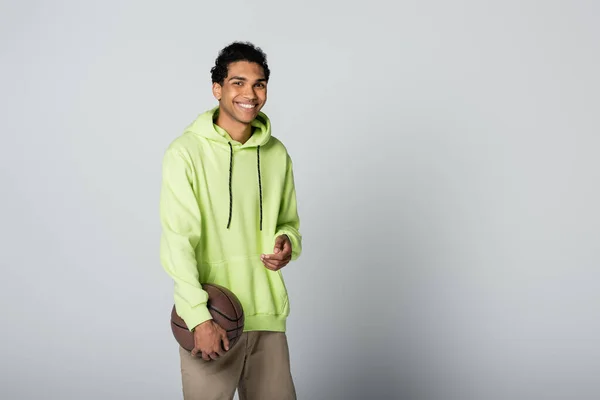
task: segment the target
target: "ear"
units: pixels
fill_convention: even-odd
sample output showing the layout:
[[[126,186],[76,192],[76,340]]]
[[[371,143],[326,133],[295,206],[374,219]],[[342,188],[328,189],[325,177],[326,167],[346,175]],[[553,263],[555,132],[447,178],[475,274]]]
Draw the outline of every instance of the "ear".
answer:
[[[219,101],[221,100],[222,94],[222,88],[220,84],[215,82],[212,86],[212,91],[215,98]]]

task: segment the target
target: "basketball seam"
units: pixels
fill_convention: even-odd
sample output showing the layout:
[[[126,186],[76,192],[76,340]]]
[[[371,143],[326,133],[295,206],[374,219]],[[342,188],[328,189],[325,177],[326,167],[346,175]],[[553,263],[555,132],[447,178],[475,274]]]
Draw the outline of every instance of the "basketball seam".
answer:
[[[187,328],[180,325],[172,321],[171,322],[172,324],[182,329],[190,331],[189,330],[188,328],[187,330]]]
[[[177,327],[186,331],[189,332],[189,329],[186,328],[172,321],[170,322]],[[231,332],[239,329],[239,327],[235,327],[237,328],[233,328],[231,329],[225,331],[227,332]]]
[[[211,305],[210,308],[226,319],[231,322],[238,322],[240,318],[238,317],[237,319],[233,319],[229,317],[222,312],[218,309],[215,307]],[[237,316],[237,313],[236,314]]]
[[[214,285],[213,286],[213,287],[220,291],[229,301],[232,307],[236,314],[237,320],[236,318],[235,322],[239,321],[240,317],[238,314],[235,306],[227,294],[220,288]],[[233,322],[234,320],[228,318],[229,320]],[[219,312],[222,315],[226,318],[223,314]]]

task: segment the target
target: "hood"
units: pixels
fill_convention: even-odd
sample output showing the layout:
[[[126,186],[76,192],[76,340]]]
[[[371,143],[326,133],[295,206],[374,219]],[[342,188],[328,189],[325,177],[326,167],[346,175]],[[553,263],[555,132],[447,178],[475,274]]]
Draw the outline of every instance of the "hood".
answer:
[[[184,131],[192,132],[212,141],[226,145],[229,143],[240,146],[245,148],[263,146],[268,142],[271,137],[271,124],[269,119],[264,113],[260,112],[251,125],[254,129],[252,135],[246,143],[242,144],[234,141],[226,131],[220,128],[215,126],[214,122],[219,111],[219,106],[200,114]]]
[[[243,144],[233,140],[225,130],[217,126],[214,122],[219,111],[219,106],[200,114],[184,131],[196,134],[216,143],[229,147],[229,216],[227,226],[229,230],[231,224],[233,207],[232,179],[233,169],[234,147],[241,149],[246,148],[256,148],[257,168],[257,181],[259,192],[260,231],[262,231],[263,219],[263,193],[260,156],[261,146],[265,145],[271,137],[271,127],[270,120],[264,113],[260,112],[251,124],[254,128],[251,136],[247,142]]]

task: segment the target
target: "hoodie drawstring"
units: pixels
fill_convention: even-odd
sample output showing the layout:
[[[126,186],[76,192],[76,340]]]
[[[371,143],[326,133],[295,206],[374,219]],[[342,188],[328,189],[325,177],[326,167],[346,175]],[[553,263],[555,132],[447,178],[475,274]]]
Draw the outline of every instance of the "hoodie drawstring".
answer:
[[[230,198],[229,207],[229,216],[228,220],[227,229],[229,229],[231,221],[232,215],[232,169],[233,149],[231,143],[232,142],[228,142],[230,149],[230,155],[229,176],[229,200]]]
[[[260,160],[260,145],[258,145],[257,148],[257,166],[258,176],[259,190],[260,218],[260,231],[262,231],[263,214],[262,201],[263,203],[262,196],[262,185],[261,181]]]
[[[230,227],[232,216],[232,205],[233,201],[232,190],[232,172],[233,152],[233,148],[231,142],[228,142],[230,149],[229,179],[229,216],[228,220],[227,229],[231,228]],[[260,229],[262,232],[263,216],[263,211],[262,184],[260,166],[260,144],[257,148],[257,168],[258,176],[260,208]]]

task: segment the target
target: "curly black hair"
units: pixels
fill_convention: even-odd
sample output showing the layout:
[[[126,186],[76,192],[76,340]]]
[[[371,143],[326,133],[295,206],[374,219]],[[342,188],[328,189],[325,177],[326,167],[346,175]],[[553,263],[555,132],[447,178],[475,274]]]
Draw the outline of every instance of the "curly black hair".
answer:
[[[267,62],[266,54],[258,47],[249,42],[233,42],[221,50],[215,62],[215,66],[211,68],[212,83],[218,83],[222,85],[228,73],[228,65],[233,62],[242,61],[254,62],[262,66],[266,80],[269,81],[270,71]]]

